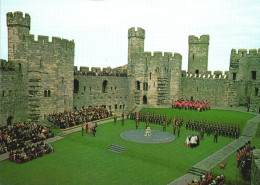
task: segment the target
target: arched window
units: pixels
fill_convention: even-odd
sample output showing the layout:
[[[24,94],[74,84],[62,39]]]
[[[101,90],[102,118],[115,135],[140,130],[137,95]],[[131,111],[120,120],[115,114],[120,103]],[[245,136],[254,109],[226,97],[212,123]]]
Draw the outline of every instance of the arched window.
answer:
[[[52,91],[48,90],[48,97],[51,97],[51,92]]]
[[[136,89],[139,90],[140,90],[140,82],[138,80],[136,83]]]
[[[143,97],[143,104],[147,104],[147,98],[145,94]]]
[[[199,75],[199,71],[198,69],[194,72],[198,75]]]
[[[105,80],[104,79],[102,87],[102,91],[103,93],[107,93],[107,86],[108,82],[109,81]]]
[[[78,93],[79,89],[79,81],[76,79],[74,79],[74,93]]]

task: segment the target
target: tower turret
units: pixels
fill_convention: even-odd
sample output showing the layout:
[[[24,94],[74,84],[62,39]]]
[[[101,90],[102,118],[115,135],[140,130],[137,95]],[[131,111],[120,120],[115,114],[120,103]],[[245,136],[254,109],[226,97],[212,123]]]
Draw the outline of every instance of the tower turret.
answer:
[[[192,35],[190,36],[189,37],[189,47],[188,66],[188,72],[191,73],[203,74],[207,72],[208,68],[208,57],[209,39],[209,35],[201,35],[200,38],[199,38]]]
[[[20,43],[24,41],[25,41],[26,35],[28,35],[30,30],[30,15],[26,13],[24,17],[23,14],[23,13],[18,11],[13,13],[12,12],[8,12],[7,14],[7,18],[8,36],[8,60],[11,61],[15,59],[16,59],[15,55],[18,49],[17,49]]]
[[[137,30],[137,32],[134,27],[133,27],[128,30],[128,61],[129,61],[131,55],[135,53],[140,53],[144,52],[144,44],[145,34],[145,30],[141,28],[138,27]]]

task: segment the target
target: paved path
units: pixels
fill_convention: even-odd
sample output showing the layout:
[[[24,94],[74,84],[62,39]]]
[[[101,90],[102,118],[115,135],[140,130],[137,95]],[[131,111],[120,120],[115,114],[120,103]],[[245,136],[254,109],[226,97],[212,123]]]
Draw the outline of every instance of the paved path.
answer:
[[[224,160],[229,157],[232,153],[236,152],[237,149],[242,146],[248,141],[252,139],[255,136],[259,122],[260,122],[260,115],[258,114],[257,116],[247,122],[247,124],[243,132],[242,136],[230,143],[210,156],[193,166],[195,168],[202,170],[209,171]],[[189,181],[190,182],[195,179],[199,179],[201,177],[190,173],[188,173],[183,176],[168,184],[171,185],[187,185]],[[229,110],[233,110],[235,109],[231,109]],[[241,112],[245,112],[247,111],[243,111]]]

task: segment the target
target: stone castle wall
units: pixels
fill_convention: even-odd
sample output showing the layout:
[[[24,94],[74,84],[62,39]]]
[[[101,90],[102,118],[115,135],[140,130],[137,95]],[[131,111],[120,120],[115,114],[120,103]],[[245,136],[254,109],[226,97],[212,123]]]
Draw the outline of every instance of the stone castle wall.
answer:
[[[194,101],[198,100],[200,101],[202,100],[210,102],[212,106],[213,105],[225,106],[227,105],[227,101],[228,83],[227,76],[222,74],[223,73],[219,74],[219,71],[215,72],[214,71],[214,75],[208,74],[203,77],[203,75],[197,76],[191,76],[191,74],[187,74],[186,71],[183,71],[183,77],[181,78],[180,97],[186,99],[190,100],[192,96]]]
[[[209,35],[203,35],[199,37],[189,36],[189,43],[188,72],[182,70],[182,54],[176,53],[155,51],[154,53],[144,51],[145,35],[145,30],[141,28],[129,28],[128,33],[128,64],[114,69],[108,68],[101,69],[94,66],[90,71],[88,67],[81,67],[79,71],[74,66],[74,56],[75,46],[74,41],[53,37],[51,42],[47,36],[40,36],[35,40],[34,35],[30,34],[30,15],[19,12],[9,13],[7,15],[8,39],[8,62],[1,60],[1,85],[0,89],[1,95],[1,123],[5,122],[11,115],[15,121],[34,120],[43,120],[47,114],[57,112],[90,106],[103,106],[116,112],[129,111],[141,105],[156,107],[170,105],[171,101],[181,98],[199,100],[207,100],[213,105],[232,106],[246,105],[250,102],[250,111],[260,111],[260,50],[252,49],[248,51],[243,49],[238,50],[232,49],[230,59],[230,68],[227,72],[216,71],[212,72],[207,69],[208,63]]]
[[[25,84],[23,82],[23,76],[21,71],[14,66],[12,62],[7,62],[4,60],[0,60],[1,64],[0,75],[1,82],[0,91],[0,123],[6,123],[7,119],[12,116],[16,122],[23,121],[27,120],[27,97],[24,93],[24,88]]]
[[[38,36],[38,40],[34,40],[34,35],[30,34],[30,16],[26,13],[24,17],[21,12],[9,13],[7,15],[8,37],[8,60],[14,64],[16,70],[14,75],[19,75],[23,78],[16,80],[14,84],[19,83],[23,85],[22,88],[18,88],[19,86],[14,87],[25,101],[23,102],[25,107],[22,111],[26,111],[24,115],[28,120],[35,120],[35,121],[43,119],[47,114],[72,109],[73,105],[73,78],[74,56],[74,41],[70,41],[52,36],[52,42],[49,42],[49,38],[46,36]],[[2,109],[4,110],[14,106],[12,101],[10,101],[6,104],[2,104]],[[7,79],[10,78],[11,73],[6,72],[5,75]],[[2,79],[1,84],[1,88],[4,87],[4,82]],[[3,114],[3,119],[6,118],[7,114]]]
[[[128,79],[126,73],[116,76],[116,72],[113,72],[112,75],[107,74],[103,74],[99,68],[92,68],[93,75],[88,75],[89,70],[86,67],[84,68],[82,66],[81,71],[75,71],[74,80],[74,91],[73,106],[79,109],[83,107],[94,106],[103,106],[112,111],[113,112],[120,112],[129,110],[129,88]],[[85,75],[77,72],[83,72],[84,69]],[[107,69],[103,69],[104,73]]]

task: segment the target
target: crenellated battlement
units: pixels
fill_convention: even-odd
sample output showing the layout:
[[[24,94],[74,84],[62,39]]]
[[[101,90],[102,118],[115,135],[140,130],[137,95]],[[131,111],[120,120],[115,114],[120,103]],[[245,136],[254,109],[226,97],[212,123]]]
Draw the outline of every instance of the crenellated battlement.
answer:
[[[128,31],[128,38],[133,37],[139,37],[143,39],[145,39],[145,30],[139,27],[138,27],[136,31],[135,27],[131,27]]]
[[[13,62],[9,62],[3,59],[0,59],[0,70],[7,71],[14,71],[15,69],[14,63]]]
[[[240,57],[251,56],[256,56],[258,55],[259,57],[260,53],[260,47],[257,51],[257,49],[248,49],[250,50],[244,49],[237,49],[239,50],[233,49],[231,51],[231,55],[232,57],[236,56]]]
[[[198,78],[205,79],[227,79],[228,75],[228,71],[225,71],[223,74],[223,71],[213,71],[213,75],[210,70],[209,72],[208,70],[205,74],[201,74],[189,73],[185,71],[187,70],[182,70],[181,73],[182,73],[182,77],[185,78],[196,78],[200,79]]]
[[[12,12],[8,12],[7,15],[7,26],[19,26],[28,27],[30,30],[30,15],[26,13],[25,12],[25,16],[23,16],[23,13],[19,11],[17,11],[13,13]]]
[[[197,37],[193,35],[190,35],[189,38],[189,42],[188,40],[189,44],[209,44],[209,39],[210,39],[209,35],[201,35],[200,38]]]
[[[39,45],[48,45],[55,44],[59,45],[64,48],[71,49],[73,49],[75,46],[74,40],[69,41],[71,40],[64,39],[57,37],[52,37],[52,42],[49,41],[49,36],[46,36],[38,35],[38,40],[35,40],[35,36],[32,34],[30,34],[25,36],[25,41],[41,44]]]
[[[78,70],[77,66],[74,66],[74,75],[78,75],[95,76],[112,76],[123,77],[127,77],[127,69],[123,69],[122,67],[113,68],[109,67],[104,67],[101,71],[101,68],[99,67],[92,67],[91,69],[88,67],[84,66],[80,66],[80,69]]]
[[[174,52],[174,54],[171,52],[164,52],[164,53],[160,51],[156,51],[152,52],[154,53],[150,52],[147,51],[142,54],[144,57],[162,57],[171,58],[182,59],[182,55],[180,53]]]

